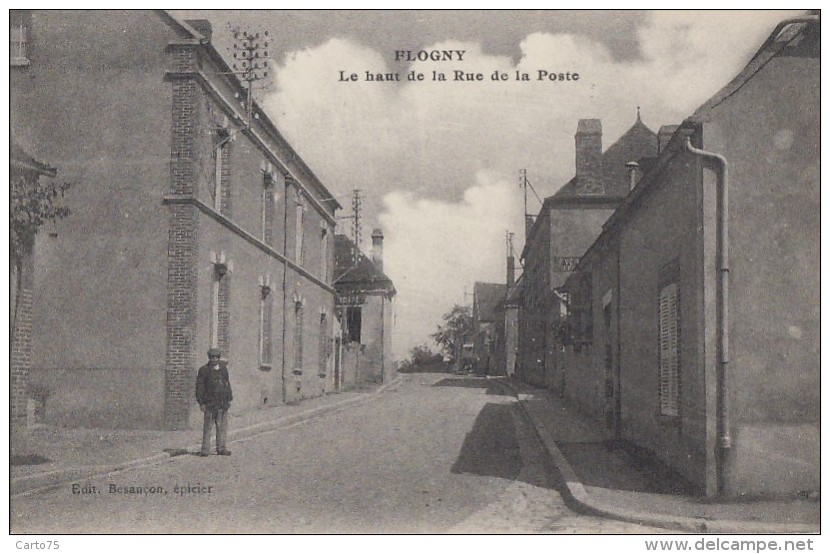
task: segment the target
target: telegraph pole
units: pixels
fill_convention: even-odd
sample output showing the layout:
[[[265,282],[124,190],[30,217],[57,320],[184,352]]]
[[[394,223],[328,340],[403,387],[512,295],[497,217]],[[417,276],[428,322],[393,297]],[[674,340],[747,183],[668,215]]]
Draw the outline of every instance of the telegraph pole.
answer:
[[[360,197],[361,189],[354,189],[352,200],[353,219],[352,224],[353,237],[354,241],[353,258],[353,265],[356,265],[359,257],[359,249],[361,230],[360,214],[362,198]]]
[[[268,69],[268,31],[264,31],[262,35],[258,32],[241,31],[235,28],[233,35],[235,41],[233,45],[233,56],[234,60],[232,67],[234,71],[247,86],[245,106],[249,125],[253,109],[253,87],[255,82],[267,78],[269,74]]]

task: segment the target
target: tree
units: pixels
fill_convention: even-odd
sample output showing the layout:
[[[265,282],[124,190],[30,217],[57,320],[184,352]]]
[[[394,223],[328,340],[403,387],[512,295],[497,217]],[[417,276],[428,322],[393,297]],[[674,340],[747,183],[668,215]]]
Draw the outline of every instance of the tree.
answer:
[[[455,304],[450,311],[443,316],[443,324],[438,325],[437,331],[430,336],[441,348],[444,353],[453,359],[457,356],[466,337],[468,337],[473,332],[473,320],[471,308],[467,306],[463,306]]]
[[[36,232],[44,223],[64,218],[70,213],[68,207],[59,204],[58,199],[63,197],[65,192],[69,187],[69,183],[41,182],[37,179],[28,179],[22,174],[13,174],[11,181],[10,216],[10,242],[12,256],[21,257],[30,252]]]
[[[44,224],[50,221],[56,221],[69,215],[69,208],[59,202],[69,187],[69,183],[41,182],[38,177],[24,172],[12,172],[10,182],[10,244],[13,278],[15,285],[13,292],[18,293],[29,275],[24,275],[26,262],[31,263],[30,258],[33,250],[35,235]],[[12,306],[12,324],[14,324],[17,312],[15,302]],[[19,294],[15,294],[15,301],[20,298]]]

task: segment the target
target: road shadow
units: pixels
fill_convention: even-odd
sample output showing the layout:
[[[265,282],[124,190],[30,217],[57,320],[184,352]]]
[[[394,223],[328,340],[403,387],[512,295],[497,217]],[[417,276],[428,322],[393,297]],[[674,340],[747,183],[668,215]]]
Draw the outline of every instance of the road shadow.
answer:
[[[512,413],[513,407],[508,404],[487,403],[476,418],[473,428],[466,436],[459,455],[451,469],[452,473],[466,473],[515,480],[521,471],[522,462],[518,440]],[[442,385],[446,386],[465,386],[463,385]]]
[[[503,396],[508,394],[504,386],[499,384],[498,381],[481,377],[462,377],[450,377],[442,379],[431,386],[438,387],[454,387],[471,388],[486,389],[486,394],[491,395],[501,395]]]

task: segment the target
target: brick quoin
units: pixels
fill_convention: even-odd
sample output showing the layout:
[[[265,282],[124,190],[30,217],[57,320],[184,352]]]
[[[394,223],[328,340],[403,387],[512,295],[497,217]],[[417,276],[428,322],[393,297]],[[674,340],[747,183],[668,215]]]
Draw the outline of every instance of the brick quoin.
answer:
[[[218,299],[218,347],[222,350],[224,358],[230,359],[230,287],[231,273],[226,273],[219,282]]]
[[[198,236],[199,212],[194,204],[169,204],[168,255],[167,341],[164,394],[164,427],[168,429],[183,429],[189,426],[190,407],[193,401],[195,375],[194,344],[196,333]],[[172,95],[170,193],[179,196],[196,195],[195,162],[195,130],[198,119],[197,84],[193,79],[176,79],[172,80]],[[174,70],[189,71],[195,67],[195,51],[190,47],[178,46],[173,55]]]
[[[10,375],[10,404],[11,425],[13,429],[25,428],[27,424],[26,418],[27,392],[28,375],[31,369],[32,302],[33,298],[31,284],[26,284],[19,293],[15,324],[12,336]]]
[[[20,271],[18,275],[19,290],[16,299],[17,304],[15,310],[10,348],[10,424],[13,431],[25,429],[27,425],[27,393],[29,374],[32,367],[32,334],[34,269],[33,244],[29,244],[21,260]]]

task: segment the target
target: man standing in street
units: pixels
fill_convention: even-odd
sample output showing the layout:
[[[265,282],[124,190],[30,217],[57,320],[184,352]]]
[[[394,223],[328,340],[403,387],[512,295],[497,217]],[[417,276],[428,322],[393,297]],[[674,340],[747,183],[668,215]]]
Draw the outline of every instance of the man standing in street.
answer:
[[[216,348],[210,348],[208,352],[209,361],[199,369],[196,382],[196,398],[201,410],[204,414],[202,446],[199,456],[209,456],[212,428],[216,425],[216,448],[219,455],[229,456],[231,452],[226,448],[227,426],[227,413],[233,397],[228,372],[227,363],[221,360],[222,352]]]

